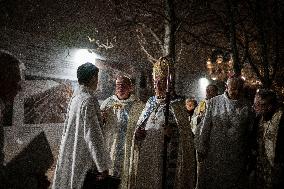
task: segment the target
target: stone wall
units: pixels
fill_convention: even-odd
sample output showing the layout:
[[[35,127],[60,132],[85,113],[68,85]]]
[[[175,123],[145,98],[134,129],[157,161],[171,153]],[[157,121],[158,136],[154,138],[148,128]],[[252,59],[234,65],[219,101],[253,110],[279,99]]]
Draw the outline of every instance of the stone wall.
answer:
[[[48,85],[41,85],[41,91],[38,90],[38,85],[34,84],[32,89],[30,85],[29,87],[19,93],[15,99],[14,103],[12,121],[12,126],[4,126],[4,157],[5,172],[7,187],[14,188],[47,188],[52,179],[57,157],[62,134],[63,124],[64,120],[62,123],[29,124],[24,124],[24,113],[25,115],[24,105],[25,97],[27,97],[28,91],[37,91],[39,94],[58,86],[59,85],[52,85],[52,87],[47,87]],[[41,116],[45,116],[43,111]],[[46,86],[45,90],[43,86]]]

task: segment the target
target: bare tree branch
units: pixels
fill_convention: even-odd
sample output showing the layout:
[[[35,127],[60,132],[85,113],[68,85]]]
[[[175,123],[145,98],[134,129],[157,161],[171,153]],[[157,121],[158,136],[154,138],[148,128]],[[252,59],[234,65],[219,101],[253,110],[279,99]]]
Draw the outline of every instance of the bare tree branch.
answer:
[[[239,43],[244,49],[245,51],[244,62],[246,58],[248,61],[248,62],[259,79],[263,82],[263,78],[260,73],[259,69],[257,67],[254,63],[250,53],[249,50],[249,43],[248,36],[249,35],[245,34],[245,44],[244,46],[241,42]]]
[[[225,47],[216,45],[213,41],[213,43],[208,42],[208,40],[205,40],[195,34],[191,32],[187,32],[190,36],[194,38],[197,42],[205,46],[216,48],[221,49],[225,51],[231,52],[229,51],[231,50]],[[190,45],[190,42],[186,40],[184,36],[182,40],[186,45]]]
[[[143,44],[146,42],[142,42],[146,40],[144,39],[142,39],[137,33],[138,42],[140,46],[142,51],[146,54],[148,60],[152,63],[156,62],[158,60],[154,58],[146,49]]]
[[[146,26],[146,25],[142,23],[138,24],[141,25],[145,30],[149,30],[148,31],[154,38],[158,43],[161,50],[163,53],[165,51],[164,46],[161,40],[158,36],[151,28]]]
[[[177,25],[177,27],[175,31],[175,36],[176,34],[179,30],[180,29],[182,24],[184,23],[185,19],[189,16],[190,12],[189,10],[187,13]]]

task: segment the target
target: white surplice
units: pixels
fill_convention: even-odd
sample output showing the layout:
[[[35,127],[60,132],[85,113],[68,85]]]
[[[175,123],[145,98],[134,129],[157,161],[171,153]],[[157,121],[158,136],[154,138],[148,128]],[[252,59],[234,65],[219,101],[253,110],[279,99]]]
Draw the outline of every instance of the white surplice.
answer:
[[[131,162],[129,173],[130,174],[127,189],[158,189],[162,188],[163,160],[163,155],[164,134],[163,129],[164,131],[165,118],[164,114],[166,105],[164,99],[159,99],[155,96],[149,98],[143,110],[137,123],[137,127],[143,127],[147,132],[146,138],[142,141],[133,140],[131,156],[130,160]],[[188,122],[186,109],[184,105],[185,103],[182,98],[175,98],[170,102],[169,120],[169,124],[168,126],[172,128],[172,132],[171,139],[168,144],[167,153],[167,171],[165,181],[166,188],[183,189],[183,188],[194,189],[196,177],[196,168],[195,151],[193,141],[193,134],[191,131],[190,125]]]
[[[229,99],[227,93],[224,93],[209,100],[208,107],[206,110],[205,117],[201,123],[200,134],[198,137],[197,151],[200,153],[205,154],[205,160],[200,164],[201,168],[198,177],[198,189],[211,188],[227,189],[240,188],[246,188],[246,171],[245,173],[246,164],[248,141],[248,135],[252,125],[252,117],[250,105],[244,99],[236,100]]]
[[[64,125],[63,133],[60,148],[57,164],[52,187],[54,189],[67,189],[82,188],[87,171],[95,167],[100,172],[109,169],[110,163],[110,158],[107,152],[101,126],[101,116],[98,102],[93,92],[85,86],[80,85],[78,90],[75,92],[69,105],[68,115]]]

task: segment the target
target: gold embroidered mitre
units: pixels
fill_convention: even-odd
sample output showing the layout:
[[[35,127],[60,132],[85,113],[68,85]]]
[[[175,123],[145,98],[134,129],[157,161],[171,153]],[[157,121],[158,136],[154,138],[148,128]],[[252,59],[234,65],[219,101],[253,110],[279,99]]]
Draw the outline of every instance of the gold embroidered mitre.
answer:
[[[171,65],[169,59],[166,57],[160,57],[153,65],[153,79],[155,80],[157,78],[166,78],[168,74],[168,68],[170,72],[171,70]]]

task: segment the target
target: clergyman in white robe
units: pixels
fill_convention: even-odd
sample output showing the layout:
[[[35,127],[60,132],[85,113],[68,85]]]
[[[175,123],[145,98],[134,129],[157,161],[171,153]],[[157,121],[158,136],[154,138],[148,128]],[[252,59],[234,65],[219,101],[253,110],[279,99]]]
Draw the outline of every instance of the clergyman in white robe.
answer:
[[[128,179],[128,186],[124,188],[133,189],[158,189],[162,188],[163,160],[163,149],[164,137],[163,126],[165,122],[165,118],[164,114],[165,108],[165,103],[164,99],[159,99],[155,96],[150,97],[143,110],[137,123],[137,127],[144,127],[147,132],[146,138],[142,141],[133,140],[130,162],[131,162]],[[196,168],[195,151],[193,141],[193,134],[191,131],[190,125],[188,122],[186,109],[184,105],[186,103],[180,98],[171,99],[169,118],[169,125],[172,129],[172,135],[168,145],[167,154],[166,188],[183,189],[185,188],[190,189],[194,189],[196,180]]]
[[[198,177],[198,189],[208,189],[214,188],[223,189],[246,188],[246,179],[247,177],[246,172],[248,137],[252,122],[252,115],[250,110],[250,106],[245,99],[242,98],[237,100],[233,100],[229,98],[227,92],[223,94],[215,97],[209,100],[204,119],[201,123],[201,132],[198,139],[197,150],[198,154],[205,154],[204,161],[201,162]]]
[[[110,158],[106,150],[105,143],[101,127],[101,118],[99,105],[93,91],[82,85],[81,84],[73,96],[69,108],[69,113],[65,123],[63,133],[58,160],[55,172],[52,188],[55,189],[67,189],[82,188],[87,171],[95,167],[99,173],[109,169],[110,163]]]

